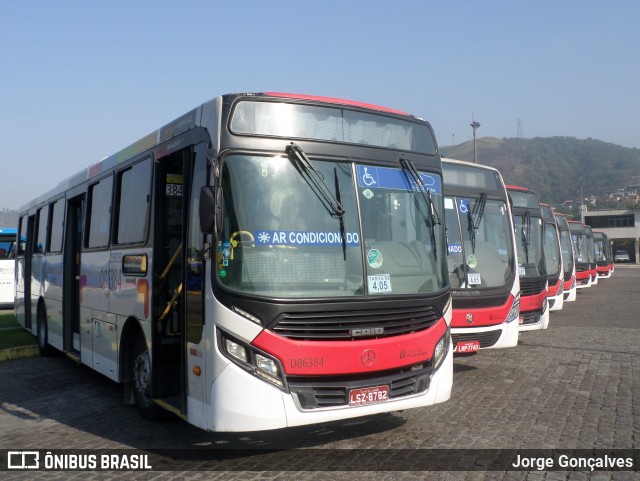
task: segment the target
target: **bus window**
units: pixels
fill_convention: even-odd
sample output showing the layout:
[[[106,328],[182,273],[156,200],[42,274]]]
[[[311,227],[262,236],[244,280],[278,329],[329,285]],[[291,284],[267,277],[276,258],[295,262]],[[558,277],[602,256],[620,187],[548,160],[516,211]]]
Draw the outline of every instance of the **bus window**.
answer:
[[[149,158],[118,174],[117,187],[117,201],[116,209],[117,215],[114,227],[116,244],[129,244],[144,243],[148,229],[149,193],[151,174],[151,159]]]
[[[112,176],[110,176],[91,186],[89,190],[89,214],[87,242],[86,247],[92,248],[107,247],[109,240],[112,184],[113,184]]]

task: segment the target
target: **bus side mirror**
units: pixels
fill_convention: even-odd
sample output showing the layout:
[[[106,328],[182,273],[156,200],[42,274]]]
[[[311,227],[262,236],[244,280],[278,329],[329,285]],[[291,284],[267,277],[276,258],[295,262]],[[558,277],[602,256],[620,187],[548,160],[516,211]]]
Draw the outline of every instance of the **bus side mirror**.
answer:
[[[220,187],[215,188],[210,186],[203,186],[201,190],[199,201],[199,214],[201,231],[205,234],[210,233],[214,233],[222,224],[222,188]]]

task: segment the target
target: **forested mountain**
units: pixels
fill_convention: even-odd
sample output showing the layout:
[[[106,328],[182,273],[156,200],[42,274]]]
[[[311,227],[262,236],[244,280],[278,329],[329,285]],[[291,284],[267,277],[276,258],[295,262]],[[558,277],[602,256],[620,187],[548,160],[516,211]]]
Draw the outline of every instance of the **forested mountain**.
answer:
[[[600,197],[631,185],[640,184],[640,149],[624,147],[592,139],[581,140],[570,137],[559,137],[526,139],[522,138],[499,139],[487,137],[476,140],[478,163],[495,167],[500,171],[506,183],[524,186],[535,190],[542,201],[554,204],[580,199],[581,188],[584,197],[594,195]],[[454,146],[441,147],[442,156],[455,159],[473,161],[473,141]]]

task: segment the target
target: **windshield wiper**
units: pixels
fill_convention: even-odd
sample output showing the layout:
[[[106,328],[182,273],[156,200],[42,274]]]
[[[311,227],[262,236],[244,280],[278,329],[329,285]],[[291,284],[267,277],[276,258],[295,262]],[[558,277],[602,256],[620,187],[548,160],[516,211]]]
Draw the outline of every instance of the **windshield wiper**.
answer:
[[[344,208],[340,201],[335,197],[325,182],[324,177],[312,164],[303,150],[292,141],[285,149],[286,152],[294,162],[296,169],[304,178],[332,217],[341,219],[345,212]]]
[[[529,212],[525,212],[523,219],[523,223],[521,233],[523,244],[525,251],[525,258],[527,265],[529,262],[529,254],[528,247],[530,244],[530,238],[529,240],[530,232],[530,216]]]
[[[408,159],[404,157],[400,157],[400,163],[404,171],[408,173],[410,177],[416,185],[424,200],[429,210],[429,222],[420,208],[418,202],[416,202],[416,207],[425,221],[425,223],[430,229],[431,243],[435,259],[437,260],[437,246],[435,232],[435,225],[441,225],[442,221],[436,210],[432,200],[431,191],[427,190],[419,173],[412,162]]]
[[[345,228],[344,215],[339,215],[340,229],[340,233],[342,241],[343,258],[346,262],[346,235]],[[341,206],[342,202],[341,191],[338,175],[338,167],[334,167],[334,175],[335,183],[336,199]]]
[[[478,230],[481,222],[486,204],[487,197],[486,193],[481,193],[480,198],[475,201],[472,209],[467,209],[467,215],[468,227],[467,227],[470,237],[472,249],[472,252],[475,253],[476,235],[475,231]]]

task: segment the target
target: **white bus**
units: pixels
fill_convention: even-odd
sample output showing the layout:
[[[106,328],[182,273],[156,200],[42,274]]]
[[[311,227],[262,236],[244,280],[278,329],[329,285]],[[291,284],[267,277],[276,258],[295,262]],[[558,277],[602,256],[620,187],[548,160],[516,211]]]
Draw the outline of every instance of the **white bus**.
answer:
[[[577,296],[576,283],[576,272],[574,248],[568,223],[565,215],[560,213],[554,212],[556,222],[560,235],[560,241],[563,265],[564,277],[564,302],[574,302]]]
[[[258,431],[337,420],[434,404],[450,398],[453,368],[450,334],[451,299],[446,267],[441,161],[431,125],[406,113],[357,102],[295,94],[261,93],[223,95],[203,104],[123,150],[86,169],[22,208],[19,229],[27,241],[18,258],[16,313],[19,322],[37,336],[42,353],[59,350],[125,386],[125,400],[137,404],[144,417],[155,418],[159,406],[204,429],[215,431]]]
[[[15,284],[15,275],[14,271],[15,259],[15,250],[16,234],[17,230],[14,228],[0,228],[0,309],[12,309],[14,304]]]
[[[543,215],[544,229],[544,236],[543,245],[547,274],[548,283],[547,296],[549,311],[555,311],[563,309],[564,297],[564,268],[560,240],[560,234],[552,208],[549,204],[541,203],[541,207]]]
[[[452,289],[453,315],[451,327],[455,355],[473,354],[481,349],[514,347],[518,344],[519,331],[520,285],[516,262],[516,247],[509,200],[501,174],[496,169],[478,164],[443,158],[445,209],[448,249],[447,253],[449,277]]]

